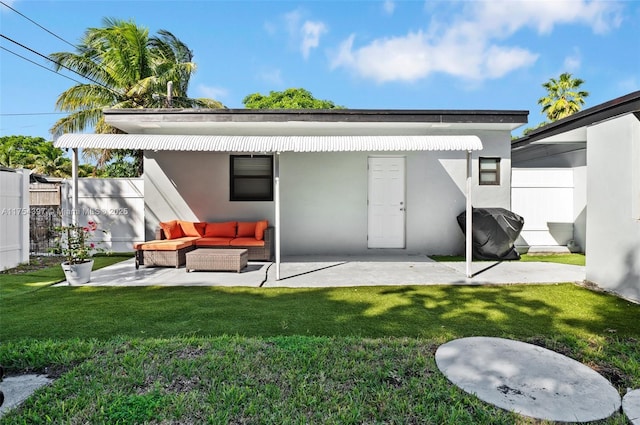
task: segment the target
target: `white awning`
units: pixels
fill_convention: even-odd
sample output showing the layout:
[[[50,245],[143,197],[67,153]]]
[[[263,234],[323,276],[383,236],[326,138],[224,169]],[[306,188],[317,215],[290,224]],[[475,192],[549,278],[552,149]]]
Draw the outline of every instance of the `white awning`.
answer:
[[[64,134],[53,144],[57,147],[62,148],[132,149],[147,150],[237,152],[340,152],[363,151],[475,151],[483,148],[480,138],[472,135],[410,135],[388,136],[250,136],[224,135],[158,135],[136,134]]]

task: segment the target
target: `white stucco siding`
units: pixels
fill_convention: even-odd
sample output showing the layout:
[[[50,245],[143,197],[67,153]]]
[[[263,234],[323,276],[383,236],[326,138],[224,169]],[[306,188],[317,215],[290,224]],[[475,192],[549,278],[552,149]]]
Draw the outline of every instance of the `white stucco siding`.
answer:
[[[229,154],[200,152],[145,151],[145,223],[147,239],[154,237],[153,233],[159,222],[179,218],[184,220],[203,221],[254,220],[265,218],[273,223],[274,217],[273,202],[229,202]]]
[[[376,152],[300,153],[288,152],[280,154],[281,232],[282,254],[363,254],[371,251],[367,247],[368,218],[367,195],[368,175],[367,164],[369,156],[401,156],[406,158],[406,252],[431,254],[462,254],[464,250],[464,237],[457,224],[456,218],[465,208],[466,153],[460,151],[430,152]],[[145,189],[147,237],[153,237],[153,231],[159,222],[179,218],[187,220],[210,221],[267,219],[274,223],[274,202],[229,202],[229,153],[146,151],[145,156]],[[487,132],[481,136],[484,149],[473,154],[473,206],[510,207],[510,159],[509,136],[507,132]],[[502,158],[501,171],[501,186],[478,186],[478,156],[498,156]]]
[[[573,168],[573,179],[574,183],[573,198],[573,238],[575,243],[581,248],[581,252],[585,252],[587,248],[586,241],[587,199],[587,166],[580,166]]]
[[[367,154],[353,153],[285,153],[280,155],[282,253],[286,255],[305,254],[361,253],[367,250]]]
[[[478,133],[483,143],[483,150],[473,152],[472,158],[473,160],[473,207],[501,207],[507,209],[511,209],[511,157],[510,136],[510,132],[488,131]],[[500,185],[496,186],[486,185],[479,185],[479,176],[478,172],[479,166],[479,157],[497,157],[501,158],[500,171]]]
[[[455,219],[465,208],[466,161],[464,152],[377,152],[373,153],[346,153],[282,154],[280,159],[282,204],[282,254],[360,254],[371,252],[367,247],[367,161],[369,157],[406,157],[406,251],[412,253],[435,254],[462,254],[464,249],[464,237]],[[483,206],[500,206],[508,208],[509,202],[509,184],[491,187],[475,199]],[[476,182],[473,189],[481,192]],[[478,158],[474,155],[475,170]]]
[[[618,118],[588,127],[587,150],[588,178],[587,185],[587,200],[589,207],[587,218],[587,255],[586,278],[604,288],[618,293],[626,297],[640,301],[640,218],[634,214],[634,203],[639,201],[638,184],[634,179],[638,179],[637,169],[640,165],[640,123],[631,113]]]

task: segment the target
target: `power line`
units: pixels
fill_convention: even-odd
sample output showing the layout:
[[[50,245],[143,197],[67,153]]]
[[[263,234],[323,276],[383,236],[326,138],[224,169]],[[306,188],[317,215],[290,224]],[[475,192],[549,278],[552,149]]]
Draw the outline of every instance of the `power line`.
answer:
[[[35,21],[10,6],[3,1],[0,1],[1,4],[19,15],[31,22],[35,25],[67,44],[75,48],[77,48],[77,46],[76,46],[53,32],[49,30]]]
[[[120,93],[103,84],[84,75],[77,71],[62,64],[57,64],[60,66],[78,75],[83,78],[88,80],[106,89],[112,93],[119,97]],[[41,57],[50,62],[54,63],[56,62],[45,55],[30,48],[0,33],[0,37],[1,37]],[[63,75],[56,72],[52,71],[59,75]],[[77,81],[80,84],[84,84]]]
[[[61,74],[34,61],[21,55],[2,46],[0,46],[0,49],[4,50],[22,59],[42,68],[57,75],[61,76],[75,82],[79,84],[83,84],[83,83],[68,76],[63,74]]]
[[[3,1],[0,0],[0,4],[1,4],[50,34],[74,48],[79,50],[79,47],[59,36],[25,15],[8,5]],[[109,87],[82,74],[81,73],[62,64],[57,64],[57,65],[66,69],[108,90],[119,98],[121,94]],[[36,54],[53,63],[57,63],[45,55],[44,55],[2,34],[0,36],[19,46]],[[105,64],[96,64],[96,65],[106,72],[108,70],[113,72],[114,70]],[[69,79],[79,84],[84,84],[78,81],[52,70],[50,71]],[[42,67],[42,65],[36,63],[15,53],[3,48],[4,49],[30,62]],[[136,106],[145,107],[142,105],[134,99],[130,99]]]
[[[23,14],[22,13],[6,4],[5,2],[0,0],[0,3],[11,10],[29,21],[40,28],[77,50],[81,50],[78,46],[68,41],[54,33],[32,19]],[[108,70],[114,72],[112,68],[105,64],[96,64],[104,70]],[[77,72],[72,70],[72,71],[81,76],[92,81],[91,79]],[[98,83],[94,81],[97,85]]]

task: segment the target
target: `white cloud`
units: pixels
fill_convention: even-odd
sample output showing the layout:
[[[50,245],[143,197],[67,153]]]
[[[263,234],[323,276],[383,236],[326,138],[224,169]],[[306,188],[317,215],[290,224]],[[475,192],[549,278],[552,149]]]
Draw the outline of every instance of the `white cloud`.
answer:
[[[269,35],[273,35],[277,33],[278,28],[277,25],[270,21],[268,21],[263,24],[263,27],[265,30]]]
[[[283,80],[282,75],[280,69],[272,69],[268,70],[263,70],[258,74],[258,78],[273,85],[279,86],[283,85]]]
[[[392,81],[415,81],[425,77],[434,72],[440,72],[468,79],[477,80],[500,77],[518,68],[532,64],[537,59],[537,55],[521,48],[492,45],[485,46],[482,42],[467,40],[463,43],[455,39],[445,40],[435,43],[424,32],[410,33],[404,37],[397,37],[377,40],[359,49],[353,50],[354,34],[343,42],[331,62],[331,69],[343,67],[352,69],[359,75],[376,81],[380,83]]]
[[[595,33],[602,33],[621,24],[619,5],[611,2],[580,0],[553,0],[531,1],[487,0],[464,3],[459,14],[446,22],[434,20],[425,31],[411,32],[403,36],[389,37],[376,39],[361,47],[354,47],[356,38],[353,34],[341,43],[330,59],[332,69],[341,68],[350,69],[360,76],[380,82],[397,81],[414,81],[438,72],[476,81],[501,77],[517,69],[530,66],[538,59],[538,54],[508,41],[518,31],[529,27],[540,34],[550,34],[556,25],[575,24],[589,25]],[[568,65],[579,65],[575,57]]]
[[[561,72],[574,72],[580,69],[582,61],[581,55],[579,50],[575,49],[573,54],[565,58],[563,62],[563,68]]]
[[[508,47],[491,46],[484,54],[480,71],[480,74],[490,78],[499,78],[519,68],[530,66],[537,60],[538,55],[524,49],[516,47]]]
[[[286,23],[287,30],[291,36],[295,36],[300,28],[300,22],[302,18],[302,10],[294,10],[284,15],[285,25]]]
[[[223,99],[228,96],[228,90],[220,87],[208,86],[201,84],[197,86],[197,90],[201,97],[210,98],[217,100]]]
[[[307,59],[312,48],[316,48],[319,46],[320,36],[327,32],[327,28],[325,24],[321,22],[305,21],[301,28],[302,39],[301,46],[301,50],[304,58]]]
[[[305,12],[301,9],[297,9],[283,15],[286,31],[288,34],[291,42],[299,48],[304,58],[307,59],[312,49],[319,47],[320,43],[320,39],[322,35],[328,32],[328,27],[324,22],[305,19]],[[273,26],[265,26],[266,30],[272,34]]]
[[[470,13],[481,28],[493,32],[496,36],[509,35],[524,27],[531,27],[541,34],[550,34],[556,25],[569,24],[575,23],[590,26],[595,33],[603,33],[620,25],[622,19],[620,5],[610,1],[588,0],[561,0],[521,1],[499,0],[487,0],[471,3]]]
[[[394,13],[395,9],[395,2],[392,0],[385,0],[383,3],[383,9],[384,13],[388,15],[392,15]]]

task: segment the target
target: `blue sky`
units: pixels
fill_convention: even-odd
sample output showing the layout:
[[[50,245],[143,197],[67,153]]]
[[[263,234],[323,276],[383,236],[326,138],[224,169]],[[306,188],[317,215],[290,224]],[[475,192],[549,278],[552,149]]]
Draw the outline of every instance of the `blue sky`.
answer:
[[[64,41],[77,44],[88,27],[101,27],[104,16],[133,21],[154,33],[163,28],[173,33],[191,48],[198,68],[191,80],[189,96],[215,98],[231,108],[242,108],[245,95],[302,86],[315,96],[349,108],[378,109],[438,109],[529,110],[529,127],[545,120],[536,101],[545,94],[541,84],[565,71],[585,80],[583,89],[590,92],[585,107],[593,106],[640,89],[640,1],[539,0],[443,1],[369,1],[365,0],[315,1],[138,1],[1,0],[62,39],[57,38],[5,6],[0,4],[0,33],[44,55],[74,49]],[[0,62],[0,136],[15,135],[39,136],[51,141],[49,129],[61,115],[55,111],[56,96],[76,83],[3,50],[7,49],[50,69],[50,64],[41,57],[1,37]],[[66,76],[85,82],[78,76],[66,71]]]

